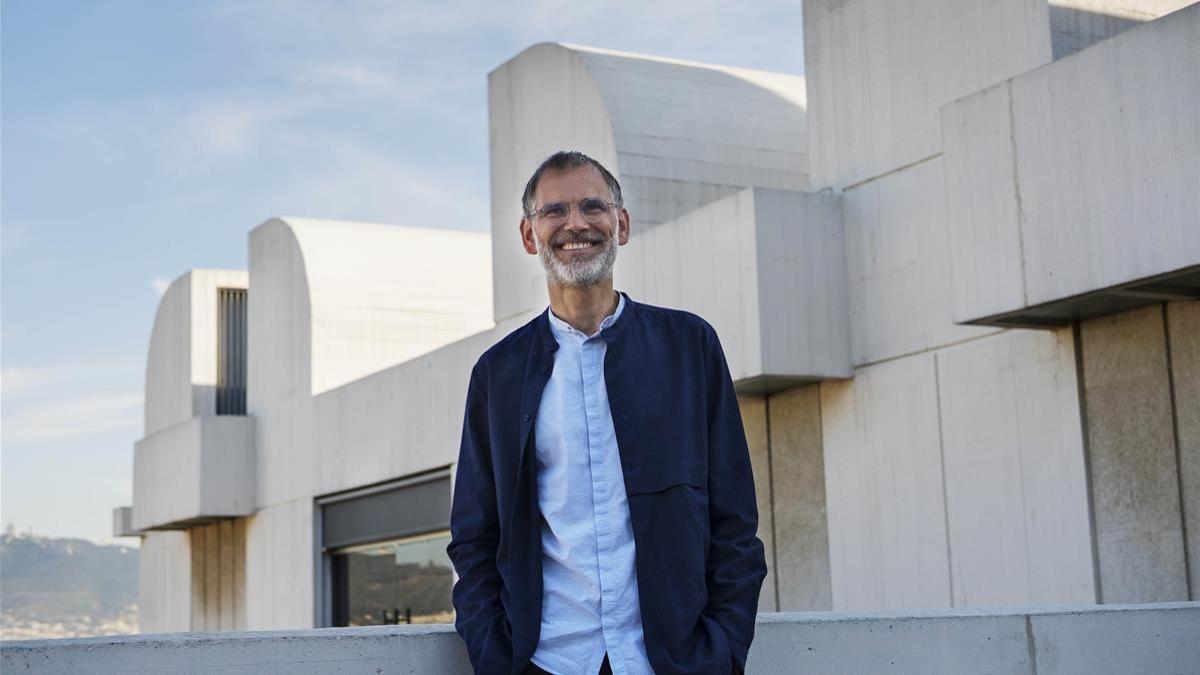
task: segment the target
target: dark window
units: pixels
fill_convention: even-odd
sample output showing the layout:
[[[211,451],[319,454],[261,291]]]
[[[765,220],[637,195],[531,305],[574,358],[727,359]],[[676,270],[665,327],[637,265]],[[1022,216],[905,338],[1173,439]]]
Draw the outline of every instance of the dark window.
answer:
[[[454,614],[451,602],[452,570],[445,550],[449,540],[449,532],[439,532],[412,538],[382,542],[331,552],[333,626],[360,626],[405,623],[452,622]]]
[[[329,601],[327,620],[334,626],[352,626],[453,621],[453,608],[451,603],[452,569],[446,550],[449,540],[450,481],[448,469],[429,474],[318,499],[321,512],[321,540],[328,567]]]

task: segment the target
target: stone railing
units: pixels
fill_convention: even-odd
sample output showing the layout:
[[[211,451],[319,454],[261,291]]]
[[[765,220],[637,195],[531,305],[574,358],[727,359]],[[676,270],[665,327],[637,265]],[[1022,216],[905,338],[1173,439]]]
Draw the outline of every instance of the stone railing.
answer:
[[[1200,673],[1200,602],[1062,608],[953,610],[859,614],[825,613],[761,614],[747,666],[747,673],[1035,673]],[[408,673],[424,675],[470,673],[470,667],[463,644],[449,625],[424,625],[260,632],[155,634],[54,640],[0,642],[0,671],[7,673],[289,673]]]

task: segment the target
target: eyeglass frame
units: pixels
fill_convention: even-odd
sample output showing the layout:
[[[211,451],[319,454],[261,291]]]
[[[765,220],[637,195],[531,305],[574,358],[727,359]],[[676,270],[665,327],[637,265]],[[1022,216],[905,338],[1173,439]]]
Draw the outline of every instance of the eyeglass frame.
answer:
[[[525,216],[531,220],[539,218],[545,221],[549,217],[541,212],[550,205],[563,205],[567,207],[567,212],[562,218],[561,223],[565,223],[570,217],[572,207],[579,211],[584,220],[590,224],[595,224],[603,222],[603,218],[607,216],[614,209],[618,209],[623,208],[623,204],[605,200],[599,197],[588,197],[576,202],[551,202],[543,205]],[[605,214],[594,221],[588,218],[583,209],[583,204],[593,200],[606,205]]]

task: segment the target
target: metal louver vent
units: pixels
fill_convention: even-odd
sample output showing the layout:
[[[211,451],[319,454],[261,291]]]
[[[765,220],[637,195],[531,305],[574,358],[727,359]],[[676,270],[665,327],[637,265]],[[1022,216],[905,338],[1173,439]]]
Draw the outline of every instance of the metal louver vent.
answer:
[[[218,297],[216,415],[246,415],[246,370],[247,332],[246,328],[247,306],[247,291],[243,289],[218,288]]]

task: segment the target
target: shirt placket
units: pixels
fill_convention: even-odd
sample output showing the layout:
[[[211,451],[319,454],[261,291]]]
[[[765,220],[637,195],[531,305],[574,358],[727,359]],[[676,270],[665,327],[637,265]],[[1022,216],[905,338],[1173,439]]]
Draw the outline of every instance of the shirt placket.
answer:
[[[601,425],[603,414],[598,380],[602,372],[602,363],[605,344],[599,337],[584,341],[581,351],[581,360],[583,371],[585,412],[587,420],[588,453],[592,479],[592,493],[595,515],[596,548],[600,587],[601,627],[606,648],[615,643],[610,612],[613,603],[612,566],[611,556],[604,554],[612,549],[613,534],[609,510],[608,483],[601,451],[603,443]],[[608,648],[611,663],[617,655]]]

